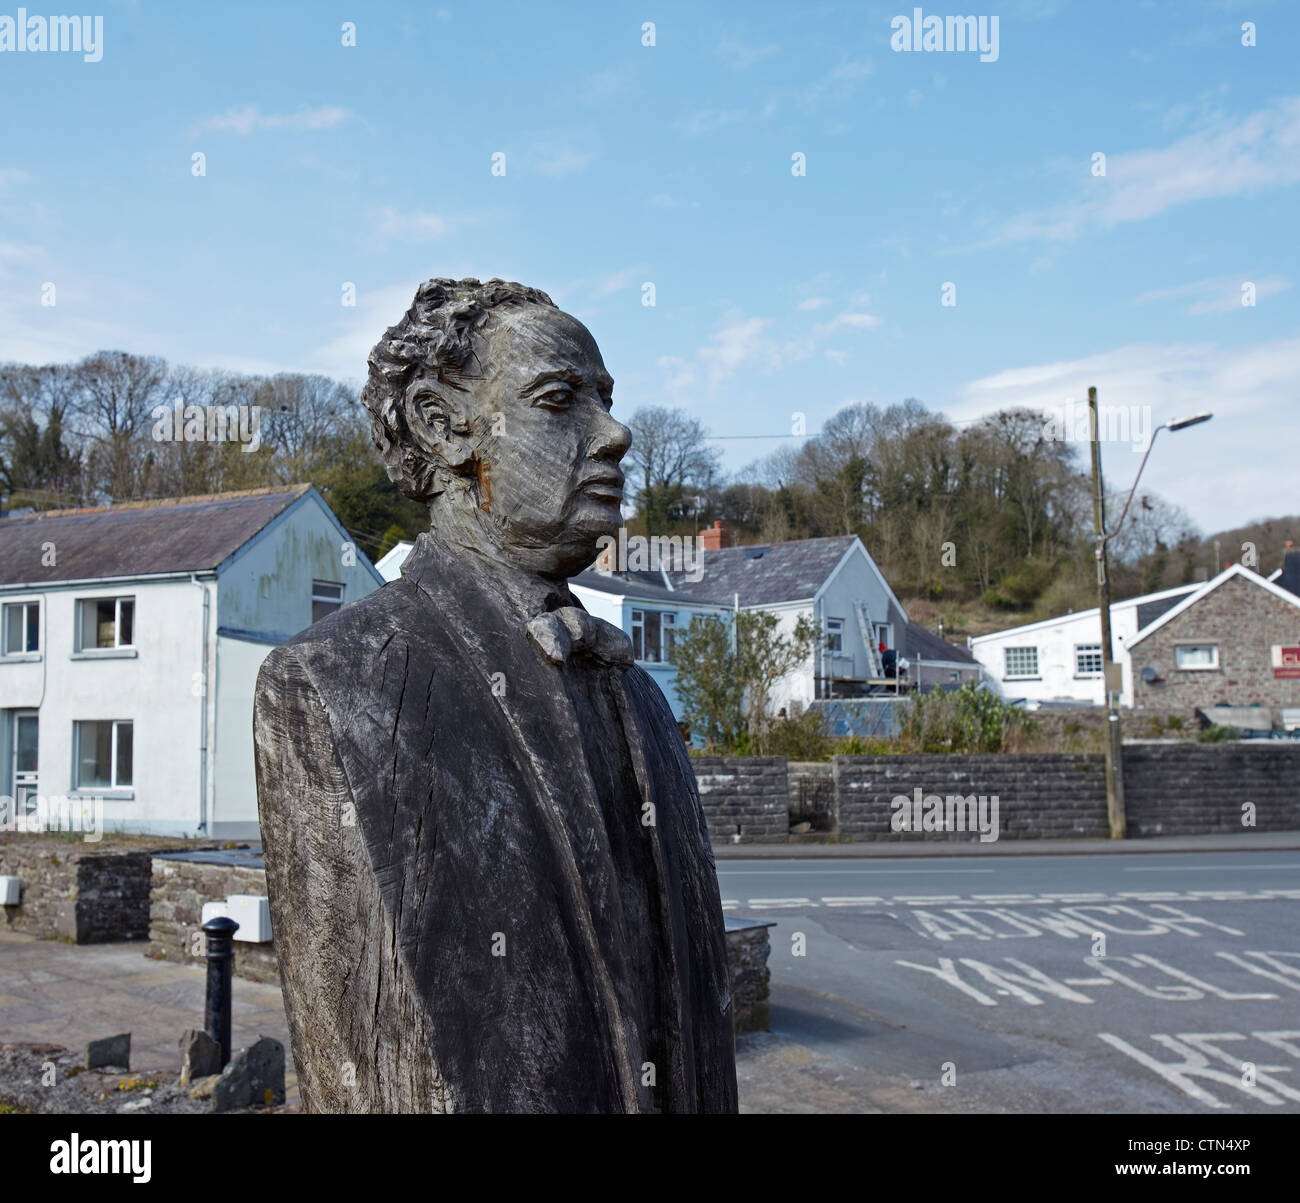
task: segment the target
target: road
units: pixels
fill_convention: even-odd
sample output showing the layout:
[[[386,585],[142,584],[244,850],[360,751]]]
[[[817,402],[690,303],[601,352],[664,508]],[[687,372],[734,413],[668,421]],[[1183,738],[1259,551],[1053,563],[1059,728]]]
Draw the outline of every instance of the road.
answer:
[[[726,914],[772,921],[772,1031],[860,1069],[906,1075],[923,1088],[941,1087],[950,1106],[961,1111],[1193,1113],[1300,1112],[1300,851],[1240,853],[933,858],[921,860],[724,860],[717,867]]]

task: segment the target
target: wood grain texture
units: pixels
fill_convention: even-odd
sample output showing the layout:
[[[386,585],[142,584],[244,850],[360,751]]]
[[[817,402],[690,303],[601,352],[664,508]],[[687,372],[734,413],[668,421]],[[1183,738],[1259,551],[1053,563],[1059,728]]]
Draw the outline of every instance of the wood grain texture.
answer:
[[[272,911],[304,1107],[315,1111],[534,1112],[736,1111],[731,1001],[716,872],[691,768],[669,707],[646,673],[580,653],[554,664],[526,637],[530,618],[577,604],[560,581],[530,590],[506,567],[423,535],[398,580],[315,625],[270,654],[259,677],[254,719],[259,800]]]

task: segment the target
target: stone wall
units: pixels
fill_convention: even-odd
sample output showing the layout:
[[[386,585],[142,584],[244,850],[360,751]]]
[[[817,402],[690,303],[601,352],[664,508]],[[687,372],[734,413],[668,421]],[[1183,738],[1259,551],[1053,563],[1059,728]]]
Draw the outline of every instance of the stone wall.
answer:
[[[710,836],[714,843],[780,843],[787,841],[789,829],[789,790],[786,761],[784,757],[692,757],[703,808]]]
[[[1126,814],[1130,836],[1240,832],[1252,829],[1243,825],[1243,806],[1253,804],[1254,829],[1265,831],[1300,830],[1300,747],[1267,740],[1218,744],[1137,744],[1124,747]]]
[[[734,1029],[737,1033],[768,1030],[770,1026],[770,972],[768,966],[770,943],[768,931],[774,924],[767,922],[729,918],[725,920],[729,977],[733,998]]]
[[[893,831],[891,801],[897,796],[946,799],[950,796],[986,798],[985,816],[992,828],[992,797],[997,797],[996,831],[999,839],[1050,838],[1105,838],[1107,831],[1103,758],[1096,755],[895,755],[871,757],[836,757],[835,778],[839,802],[839,828],[841,841],[979,841],[979,830],[972,831],[973,820],[965,822],[966,830]]]
[[[99,849],[96,844],[44,838],[36,835],[13,834],[0,841],[0,874],[22,878],[22,893],[19,905],[3,907],[7,927],[43,938],[83,944],[146,939],[149,929],[150,851]]]
[[[1139,709],[1161,708],[1190,715],[1199,707],[1218,704],[1245,706],[1256,704],[1274,709],[1300,706],[1300,678],[1274,678],[1271,646],[1300,643],[1300,609],[1239,575],[1226,581],[1193,606],[1132,647],[1135,707]],[[1219,646],[1219,668],[1211,670],[1179,670],[1175,662],[1175,646],[1181,643],[1207,643]],[[1142,667],[1155,667],[1159,680],[1149,683],[1140,678]]]
[[[150,942],[146,954],[153,958],[188,963],[202,963],[201,944],[194,939],[202,924],[202,907],[205,902],[223,901],[231,894],[267,895],[265,869],[156,858],[152,861],[152,887],[149,897],[148,937]],[[236,939],[233,943],[235,954],[234,973],[256,981],[280,982],[273,942],[256,944]]]

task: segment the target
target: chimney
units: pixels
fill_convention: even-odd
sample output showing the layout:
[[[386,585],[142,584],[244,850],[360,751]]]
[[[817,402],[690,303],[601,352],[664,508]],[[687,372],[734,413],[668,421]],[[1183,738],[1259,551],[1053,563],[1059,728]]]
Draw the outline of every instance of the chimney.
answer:
[[[715,551],[729,547],[730,543],[729,531],[725,528],[721,520],[715,520],[712,527],[705,529],[699,536],[701,547],[705,550]]]

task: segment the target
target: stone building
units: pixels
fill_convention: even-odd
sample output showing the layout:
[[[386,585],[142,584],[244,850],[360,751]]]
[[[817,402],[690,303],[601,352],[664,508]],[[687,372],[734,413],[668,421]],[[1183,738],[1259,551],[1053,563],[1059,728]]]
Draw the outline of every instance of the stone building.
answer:
[[[1127,645],[1133,670],[1134,708],[1174,712],[1212,706],[1260,706],[1272,711],[1272,726],[1281,726],[1279,710],[1300,707],[1300,596],[1236,563],[1194,591],[1139,632]]]

